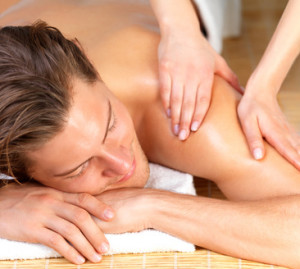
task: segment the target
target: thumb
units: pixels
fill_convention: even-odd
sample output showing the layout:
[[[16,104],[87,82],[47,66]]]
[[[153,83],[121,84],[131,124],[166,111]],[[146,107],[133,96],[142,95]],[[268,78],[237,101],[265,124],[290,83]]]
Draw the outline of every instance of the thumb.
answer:
[[[242,94],[243,94],[243,91],[238,79],[237,75],[234,73],[223,58],[220,58],[218,61],[216,71],[215,73],[223,78],[236,90]]]

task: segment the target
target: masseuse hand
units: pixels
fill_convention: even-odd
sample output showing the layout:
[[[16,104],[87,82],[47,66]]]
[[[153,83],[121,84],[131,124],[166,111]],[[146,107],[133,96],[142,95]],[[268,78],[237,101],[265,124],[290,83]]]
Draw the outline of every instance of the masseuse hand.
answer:
[[[239,83],[237,77],[229,67],[223,58],[214,50],[198,29],[194,34],[187,35],[187,33],[181,32],[177,30],[168,35],[163,35],[159,47],[159,75],[160,89],[163,105],[166,112],[171,119],[173,133],[178,136],[180,140],[186,140],[191,131],[197,131],[201,124],[209,108],[210,104],[214,74],[221,76],[236,89],[240,90]]]
[[[248,143],[250,150],[254,157],[254,158],[258,160],[263,158],[265,154],[263,139],[264,138],[284,157],[300,170],[300,139],[294,129],[290,126],[280,108],[276,99],[276,96],[268,93],[263,94],[263,90],[257,92],[250,87],[246,87],[245,93],[238,107],[238,113],[242,127]]]
[[[102,259],[100,253],[106,252],[102,246],[108,246],[108,243],[102,232],[93,220],[90,214],[105,221],[110,220],[105,214],[105,210],[110,210],[112,213],[112,209],[92,196],[87,194],[72,194],[59,191],[39,185],[31,184],[25,184],[20,186],[13,183],[0,189],[0,237],[13,240],[37,243],[41,243],[54,249],[70,261],[77,264],[82,264],[86,258],[93,262],[98,262]]]

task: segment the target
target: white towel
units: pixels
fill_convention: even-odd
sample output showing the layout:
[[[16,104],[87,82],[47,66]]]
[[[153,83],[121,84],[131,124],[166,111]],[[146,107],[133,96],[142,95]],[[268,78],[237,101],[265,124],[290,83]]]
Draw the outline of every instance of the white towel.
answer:
[[[110,251],[106,254],[135,253],[159,252],[166,251],[173,251],[190,252],[195,251],[194,245],[172,236],[155,230],[146,230],[136,233],[112,234],[105,234],[110,244]],[[153,188],[166,190],[181,193],[195,195],[195,189],[193,183],[193,179],[191,175],[183,173],[155,164],[150,164],[150,177],[145,188]],[[0,239],[0,260],[29,259],[43,258],[58,257],[62,256],[51,248],[38,244],[13,241],[4,239]]]

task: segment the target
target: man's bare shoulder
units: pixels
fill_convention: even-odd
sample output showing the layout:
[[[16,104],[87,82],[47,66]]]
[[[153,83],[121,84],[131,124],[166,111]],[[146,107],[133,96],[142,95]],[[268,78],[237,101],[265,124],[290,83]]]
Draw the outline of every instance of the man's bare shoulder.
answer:
[[[234,144],[237,140],[239,144],[244,145],[243,138],[236,113],[236,108],[239,97],[229,85],[220,78],[216,77],[213,89],[213,95],[210,109],[200,129],[196,132],[191,134],[189,138],[184,142],[179,140],[171,131],[171,121],[165,114],[160,100],[158,99],[149,106],[147,108],[137,134],[143,149],[149,161],[161,164],[181,171],[190,173],[196,176],[210,178],[211,173],[208,165],[219,163],[219,171],[222,171],[228,157],[228,148],[226,145]],[[238,147],[238,156],[245,156],[249,153],[246,145]]]

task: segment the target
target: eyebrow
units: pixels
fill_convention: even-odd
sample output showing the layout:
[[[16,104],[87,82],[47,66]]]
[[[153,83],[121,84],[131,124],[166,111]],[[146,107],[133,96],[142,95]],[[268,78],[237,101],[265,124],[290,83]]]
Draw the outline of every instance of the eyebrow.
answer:
[[[111,104],[109,100],[110,99],[106,99],[108,100],[108,118],[106,126],[106,129],[104,137],[102,141],[102,145],[104,143],[108,133],[110,121],[111,120],[112,112]],[[54,177],[61,177],[66,176],[70,174],[75,171],[83,165],[89,161],[92,157],[87,160],[83,162],[74,168],[71,169],[65,172],[58,174],[54,175]]]

